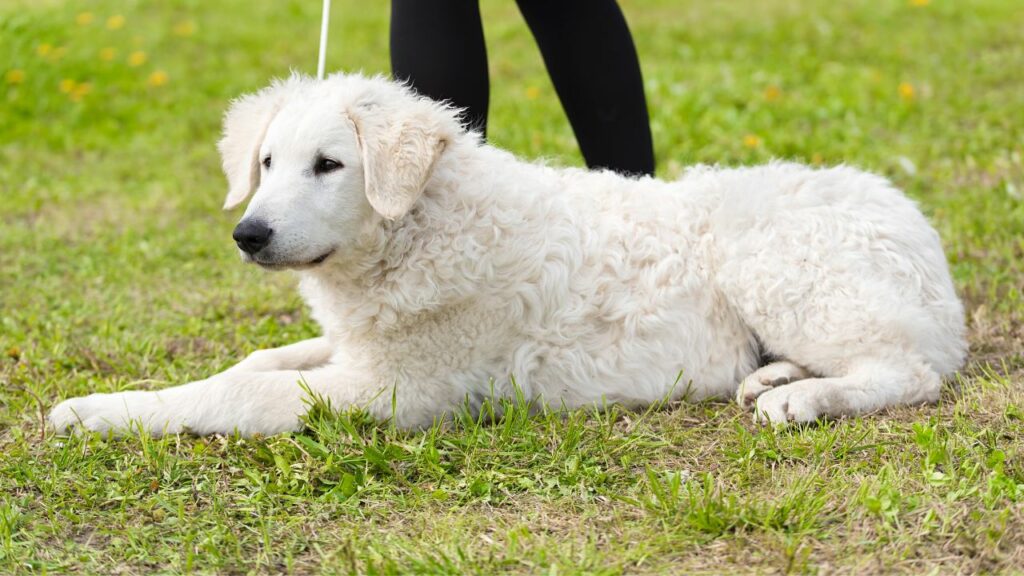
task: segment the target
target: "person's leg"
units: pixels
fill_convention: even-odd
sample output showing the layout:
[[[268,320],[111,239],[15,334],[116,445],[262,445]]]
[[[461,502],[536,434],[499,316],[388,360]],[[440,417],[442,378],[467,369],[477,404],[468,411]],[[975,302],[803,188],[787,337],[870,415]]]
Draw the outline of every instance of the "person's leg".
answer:
[[[486,133],[489,91],[486,48],[477,0],[392,0],[390,31],[390,46],[393,77],[397,80],[407,81],[420,93],[434,99],[447,101],[466,110],[466,122],[473,129]]]
[[[639,61],[627,23],[615,0],[516,0],[537,42],[554,85],[572,126],[587,164],[590,168],[607,168],[626,174],[654,174],[654,153]]]

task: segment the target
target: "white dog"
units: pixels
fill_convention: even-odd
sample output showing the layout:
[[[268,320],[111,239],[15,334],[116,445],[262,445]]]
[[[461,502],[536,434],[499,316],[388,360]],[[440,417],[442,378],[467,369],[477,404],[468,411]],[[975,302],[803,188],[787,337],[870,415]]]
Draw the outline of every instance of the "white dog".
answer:
[[[458,111],[381,78],[337,74],[322,82],[297,75],[235,102],[227,114],[220,148],[230,186],[226,209],[255,194],[234,234],[244,259],[270,269],[298,269],[303,293],[324,336],[251,355],[233,368],[207,379],[164,390],[99,394],[63,401],[49,416],[56,429],[123,430],[135,424],[154,434],[183,432],[269,434],[298,429],[308,400],[304,387],[340,408],[357,406],[406,428],[424,427],[460,407],[515,393],[513,383],[538,404],[570,408],[616,403],[637,408],[662,400],[735,397],[763,423],[785,423],[861,414],[894,405],[937,401],[942,377],[960,368],[966,352],[962,306],[955,294],[938,236],[912,202],[882,178],[844,167],[817,170],[783,162],[746,169],[694,168],[675,183],[528,163],[489,145],[460,125]]]

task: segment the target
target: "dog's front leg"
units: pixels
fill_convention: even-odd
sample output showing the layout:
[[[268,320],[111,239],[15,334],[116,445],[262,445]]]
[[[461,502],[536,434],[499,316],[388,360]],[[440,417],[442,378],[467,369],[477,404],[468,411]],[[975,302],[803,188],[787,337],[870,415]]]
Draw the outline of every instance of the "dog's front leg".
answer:
[[[101,432],[111,430],[118,434],[137,429],[156,436],[186,432],[202,435],[217,433],[227,434],[237,432],[245,436],[256,434],[268,435],[300,429],[302,416],[308,409],[308,398],[303,386],[330,400],[333,407],[364,406],[383,396],[364,377],[340,366],[330,365],[306,372],[290,370],[263,372],[228,371],[205,380],[158,391],[132,391],[109,394],[95,394],[63,401],[50,413],[49,420],[59,433],[77,427]]]
[[[227,370],[230,372],[261,372],[283,370],[309,370],[323,366],[329,361],[336,350],[328,338],[322,336],[275,348],[254,351],[242,361]]]

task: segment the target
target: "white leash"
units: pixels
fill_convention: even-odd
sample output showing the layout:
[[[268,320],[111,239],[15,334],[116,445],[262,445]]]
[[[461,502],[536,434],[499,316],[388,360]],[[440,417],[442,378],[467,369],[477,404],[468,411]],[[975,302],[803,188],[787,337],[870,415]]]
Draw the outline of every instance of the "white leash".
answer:
[[[318,61],[317,74],[318,79],[324,80],[326,51],[328,36],[328,31],[330,8],[331,0],[323,0],[323,8],[321,30]]]

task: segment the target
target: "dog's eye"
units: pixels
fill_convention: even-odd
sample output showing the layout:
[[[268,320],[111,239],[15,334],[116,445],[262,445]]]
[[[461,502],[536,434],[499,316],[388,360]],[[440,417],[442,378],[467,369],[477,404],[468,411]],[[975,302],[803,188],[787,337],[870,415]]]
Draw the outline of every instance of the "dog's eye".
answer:
[[[271,156],[267,155],[262,161],[263,166],[267,169],[270,169],[271,165]]]
[[[334,171],[343,167],[343,164],[337,161],[324,157],[318,157],[314,165],[314,174],[322,174]]]

